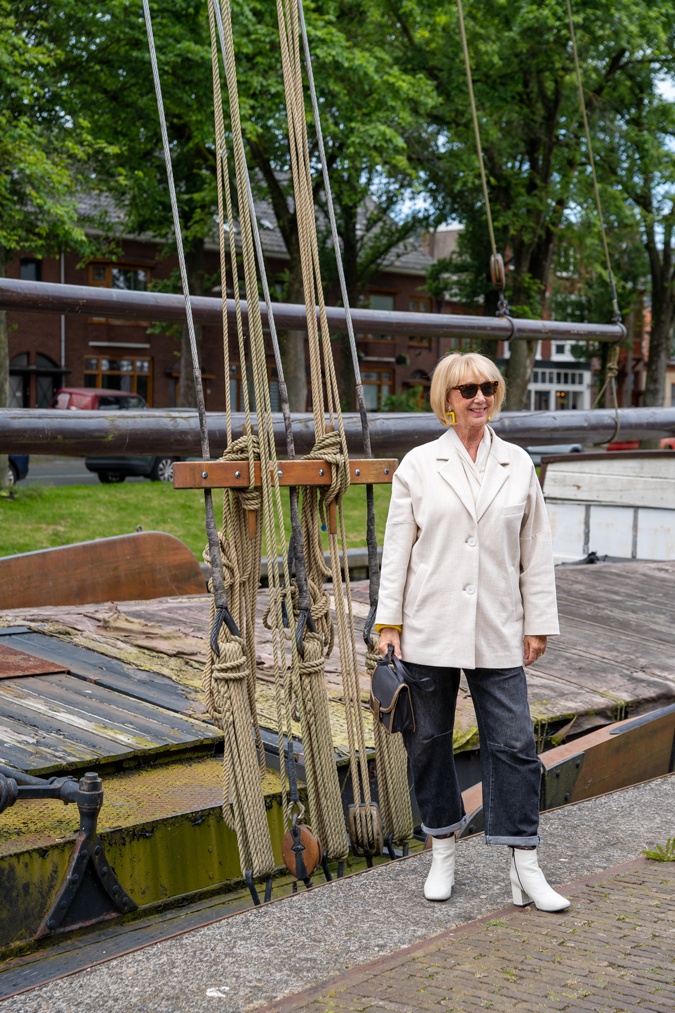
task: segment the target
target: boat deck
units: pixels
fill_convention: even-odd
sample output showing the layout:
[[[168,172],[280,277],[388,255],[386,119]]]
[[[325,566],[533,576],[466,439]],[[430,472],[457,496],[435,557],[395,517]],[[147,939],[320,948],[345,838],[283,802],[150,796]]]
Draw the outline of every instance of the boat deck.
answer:
[[[115,765],[116,769],[151,760],[213,754],[221,737],[200,703],[200,683],[207,642],[209,599],[205,594],[184,597],[78,606],[8,610],[0,614],[0,762],[37,774]],[[556,574],[562,636],[551,639],[547,655],[528,671],[532,714],[541,747],[626,717],[640,714],[675,701],[675,561],[557,567]],[[270,633],[260,624],[257,663],[259,721],[264,728],[276,731]],[[346,756],[347,743],[337,649],[325,664],[335,751]],[[477,748],[477,730],[470,698],[465,686],[460,694],[454,747],[460,752]],[[365,655],[361,632],[368,609],[368,582],[352,583],[353,609],[361,664],[364,708],[368,706]],[[260,591],[259,613],[266,607],[266,592]]]

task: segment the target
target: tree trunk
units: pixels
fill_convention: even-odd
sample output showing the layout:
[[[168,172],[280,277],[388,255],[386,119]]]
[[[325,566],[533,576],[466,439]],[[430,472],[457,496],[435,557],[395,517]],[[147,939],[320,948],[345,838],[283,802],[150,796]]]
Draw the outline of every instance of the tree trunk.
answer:
[[[675,314],[675,309],[671,279],[666,277],[665,284],[658,288],[653,282],[652,299],[652,321],[644,398],[643,403],[645,407],[662,407],[664,403],[666,372],[666,368],[670,350],[670,342]]]
[[[7,315],[5,310],[0,310],[0,408],[7,408],[9,404],[9,361]],[[0,496],[6,495],[8,488],[8,479],[9,463],[7,454],[0,454]],[[6,257],[4,248],[0,245],[0,277],[5,277],[5,263]]]
[[[506,372],[507,391],[503,408],[507,411],[519,411],[529,408],[528,393],[529,383],[536,357],[537,341],[517,340],[510,344],[510,357],[507,363]]]
[[[288,330],[279,332],[279,344],[291,412],[304,412],[307,408],[307,368],[305,350],[306,332],[298,330]],[[292,259],[291,272],[288,289],[288,299],[290,303],[304,304],[304,292],[298,251],[297,261]]]
[[[176,401],[176,407],[197,407],[197,400],[195,384],[192,351],[187,320],[181,327],[180,369]],[[204,240],[198,240],[193,247],[187,249],[185,256],[189,290],[191,295],[198,296],[204,295]],[[201,355],[203,326],[195,323],[194,329],[198,358],[201,367]]]

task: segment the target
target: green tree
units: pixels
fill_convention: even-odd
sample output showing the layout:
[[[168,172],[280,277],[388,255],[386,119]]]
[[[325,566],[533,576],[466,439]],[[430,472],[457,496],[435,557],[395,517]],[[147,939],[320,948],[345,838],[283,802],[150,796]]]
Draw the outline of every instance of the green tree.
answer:
[[[675,108],[671,98],[664,95],[663,82],[664,59],[659,57],[659,50],[655,45],[642,59],[633,61],[622,83],[622,91],[612,104],[603,108],[606,147],[605,154],[606,170],[612,181],[618,181],[635,217],[646,255],[651,297],[650,345],[643,404],[647,406],[663,406],[666,370],[675,322],[675,149]],[[673,48],[672,34],[660,40],[660,49]]]
[[[541,316],[549,284],[557,237],[576,201],[580,166],[586,164],[565,0],[482,3],[466,0],[465,14],[497,242],[507,259],[507,293],[514,315]],[[438,143],[426,153],[426,170],[435,204],[466,224],[461,251],[474,259],[473,282],[488,299],[487,265],[490,253],[482,194],[478,185],[477,167],[455,10],[424,0],[409,0],[405,3],[382,1],[405,66],[428,77],[436,89],[437,99],[432,111]],[[655,6],[639,0],[623,0],[611,10],[611,32],[608,8],[587,0],[575,3],[575,20],[587,100],[595,128],[595,111],[602,101],[612,102],[631,67],[649,52],[653,68],[666,66],[669,56],[665,44],[673,25],[673,2]],[[535,342],[514,342],[507,370],[509,389],[507,408],[522,408],[535,356]],[[477,252],[482,234],[482,256]]]
[[[4,276],[7,263],[20,251],[27,250],[38,257],[66,248],[83,249],[86,237],[78,224],[74,193],[76,182],[84,170],[84,159],[90,147],[85,125],[67,120],[54,97],[57,55],[28,35],[8,0],[0,0],[0,276]],[[7,407],[9,399],[9,372],[7,314],[0,310],[0,407]],[[3,454],[0,458],[0,492],[6,491],[8,467],[7,457]]]
[[[410,163],[405,135],[418,129],[433,93],[426,81],[399,72],[365,0],[320,0],[306,9],[326,141],[328,166],[333,179],[350,295],[355,298],[395,244],[410,236],[419,225],[420,215],[406,211],[402,196],[417,187],[416,169]],[[59,99],[67,110],[86,115],[96,136],[118,149],[118,156],[99,160],[95,172],[125,216],[125,229],[167,238],[167,253],[171,247],[172,227],[143,19],[138,5],[127,0],[104,0],[94,8],[64,0],[51,4],[44,2],[20,5],[33,30],[58,52],[62,83]],[[191,291],[199,295],[204,289],[204,242],[217,234],[214,137],[210,46],[206,5],[200,0],[164,0],[151,5]],[[256,193],[269,199],[290,258],[288,270],[274,289],[281,298],[303,302],[299,248],[290,177],[285,105],[275,5],[261,0],[234,0],[233,13],[241,114]],[[305,407],[304,332],[284,334],[283,353],[292,407]],[[191,404],[190,356],[183,333],[179,403]],[[319,215],[324,253],[330,249],[328,221]],[[322,204],[322,185],[315,149],[316,203]],[[363,220],[364,198],[373,199]]]

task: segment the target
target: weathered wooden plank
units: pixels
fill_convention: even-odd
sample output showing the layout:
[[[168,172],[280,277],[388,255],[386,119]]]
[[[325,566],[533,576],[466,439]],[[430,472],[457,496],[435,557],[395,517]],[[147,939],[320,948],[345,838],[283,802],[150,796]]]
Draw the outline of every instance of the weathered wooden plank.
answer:
[[[112,657],[101,655],[90,649],[43,634],[29,631],[9,640],[10,645],[18,647],[24,646],[37,656],[63,664],[75,678],[103,686],[123,694],[181,714],[200,716],[204,714],[204,708],[196,691],[151,670],[143,670]],[[41,610],[40,615],[44,618],[48,617],[46,610]]]
[[[90,749],[59,734],[51,734],[12,719],[0,717],[0,762],[24,771],[29,771],[45,775],[87,765],[96,760]],[[133,755],[133,750],[117,746],[108,750],[108,756],[120,761],[129,758]]]
[[[100,686],[93,686],[68,675],[57,675],[6,681],[0,687],[0,708],[7,709],[12,700],[17,701],[40,722],[52,722],[78,729],[80,736],[95,732],[99,737],[127,743],[137,750],[164,744],[202,743],[219,738],[219,734],[205,724],[174,714],[169,714],[142,701],[127,697]]]
[[[652,456],[614,455],[571,455],[548,463],[544,475],[543,488],[547,500],[557,500],[648,508],[675,510],[675,455],[671,451]]]
[[[198,488],[247,488],[250,484],[249,464],[245,461],[230,462],[226,461],[175,462],[173,482],[175,489]],[[300,460],[281,460],[277,462],[277,478],[280,486],[330,486],[332,479],[332,467],[329,462],[317,460]],[[349,459],[350,484],[390,484],[398,463],[397,459],[367,459],[361,460]],[[261,486],[261,462],[254,462],[254,486]],[[270,465],[271,476],[273,470]]]
[[[179,539],[161,532],[139,532],[132,534],[0,558],[0,607],[6,609],[45,605],[83,604],[95,601],[142,599],[181,594],[200,594],[204,592],[204,581],[197,559]]]

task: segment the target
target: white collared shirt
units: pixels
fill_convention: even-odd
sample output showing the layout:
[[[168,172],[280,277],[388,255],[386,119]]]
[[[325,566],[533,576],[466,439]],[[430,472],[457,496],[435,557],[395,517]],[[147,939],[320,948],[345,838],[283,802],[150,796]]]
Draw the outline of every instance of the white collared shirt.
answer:
[[[454,429],[450,429],[451,436],[465,471],[468,482],[476,505],[477,503],[492,444],[492,434],[490,428],[486,426],[483,437],[479,445],[475,463],[472,459],[467,449]]]

